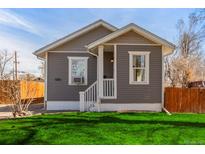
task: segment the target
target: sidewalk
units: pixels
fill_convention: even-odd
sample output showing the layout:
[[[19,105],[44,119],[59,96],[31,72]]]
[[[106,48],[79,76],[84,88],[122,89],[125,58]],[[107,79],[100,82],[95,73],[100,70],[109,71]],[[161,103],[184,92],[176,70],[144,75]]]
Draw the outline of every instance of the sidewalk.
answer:
[[[10,112],[9,107],[6,103],[6,105],[4,104],[0,104],[0,119],[4,119],[12,117],[12,113]]]

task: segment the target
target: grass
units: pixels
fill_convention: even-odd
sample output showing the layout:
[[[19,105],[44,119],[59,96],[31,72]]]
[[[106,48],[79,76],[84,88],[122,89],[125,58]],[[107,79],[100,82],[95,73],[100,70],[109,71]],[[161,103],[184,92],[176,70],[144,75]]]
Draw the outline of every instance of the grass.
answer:
[[[194,144],[205,144],[205,114],[177,114],[169,116],[164,113],[113,113],[115,112],[107,113],[83,113],[73,112],[71,113],[49,114],[13,120],[0,120],[0,144],[87,144],[125,144]]]

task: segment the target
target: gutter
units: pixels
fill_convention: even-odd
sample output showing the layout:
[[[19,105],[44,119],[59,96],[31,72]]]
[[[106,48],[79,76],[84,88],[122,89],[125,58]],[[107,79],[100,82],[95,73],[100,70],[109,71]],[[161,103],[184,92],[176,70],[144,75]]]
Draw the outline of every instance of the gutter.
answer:
[[[87,44],[85,47],[87,50],[87,52],[94,56],[98,57],[98,55],[93,53],[89,51]]]
[[[44,61],[45,61],[45,59],[38,56],[37,55],[37,59]]]
[[[163,74],[162,72],[163,75],[162,76],[163,81],[162,82],[162,89],[163,87],[162,93],[163,97],[162,98],[162,111],[163,111],[169,115],[173,115],[165,108],[164,103],[164,98],[165,92],[165,88],[163,82],[164,84],[164,76],[165,78],[164,69],[164,58],[165,56],[169,56],[169,55],[173,54],[174,50],[171,51],[173,52],[166,54],[168,55],[163,55],[162,53],[162,57],[163,61],[162,59],[163,63],[162,70]]]
[[[99,56],[93,53],[88,50],[87,51],[87,52],[96,57],[97,57]]]

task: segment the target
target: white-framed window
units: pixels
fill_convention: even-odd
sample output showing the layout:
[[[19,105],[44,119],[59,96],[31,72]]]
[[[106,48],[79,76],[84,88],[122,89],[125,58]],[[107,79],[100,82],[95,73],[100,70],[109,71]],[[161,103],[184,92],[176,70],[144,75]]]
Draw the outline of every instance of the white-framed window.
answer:
[[[149,58],[150,52],[148,51],[130,51],[128,52],[129,54],[129,84],[149,84]]]
[[[88,80],[87,78],[88,64],[87,60],[88,62],[88,57],[68,57],[68,84],[71,85],[87,85],[87,80]]]

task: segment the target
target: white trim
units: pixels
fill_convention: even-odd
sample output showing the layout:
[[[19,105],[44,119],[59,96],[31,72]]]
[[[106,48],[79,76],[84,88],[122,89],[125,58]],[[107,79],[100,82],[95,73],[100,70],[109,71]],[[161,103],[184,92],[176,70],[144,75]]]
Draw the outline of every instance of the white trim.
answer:
[[[99,86],[98,85],[99,91],[99,98],[102,98],[103,96],[103,82],[104,70],[103,66],[104,68],[104,46],[99,46],[98,49],[98,61],[99,59],[98,66],[99,71],[98,69],[98,76],[99,74],[98,78]]]
[[[37,55],[37,59],[44,61],[45,61],[45,58],[39,57]]]
[[[47,101],[47,108],[45,109],[50,110],[80,110],[80,102],[78,101]]]
[[[167,56],[173,53],[174,51],[174,49],[171,49],[165,46],[162,46],[163,55],[166,56]]]
[[[143,46],[161,46],[161,44],[145,44],[131,43],[103,43],[103,45],[130,45]]]
[[[100,100],[99,95],[99,56],[97,56],[97,102],[99,103]]]
[[[90,53],[87,51],[49,51],[47,52],[56,53]]]
[[[77,37],[97,27],[101,25],[110,30],[113,31],[117,30],[117,28],[109,24],[102,20],[99,20],[95,22],[75,32],[58,40],[38,50],[33,53],[36,55],[38,55],[44,52],[56,47],[60,45]]]
[[[49,51],[47,52],[56,53],[75,53],[73,54],[78,53],[85,53],[90,54],[96,57],[97,57],[97,55],[93,53],[88,50],[86,51],[87,50],[83,51]]]
[[[103,79],[103,94],[102,99],[115,99],[116,98],[115,95],[115,88],[113,92],[113,89],[111,89],[110,85],[114,84],[113,85],[114,89],[115,87],[114,86],[115,82],[114,78],[107,78]]]
[[[143,55],[150,54],[150,51],[142,51],[139,50],[135,51],[128,51],[129,54],[136,55]]]
[[[118,45],[114,44],[114,89],[115,87],[114,92],[114,97],[116,100],[117,96],[117,46]]]
[[[45,60],[44,69],[45,67],[44,72],[45,70],[44,74],[45,76],[44,89],[44,109],[46,109],[47,103],[47,89],[48,89],[47,85],[48,71],[48,53],[46,53],[45,58],[46,56]]]
[[[172,52],[169,48],[165,48],[167,47],[160,45],[162,44],[145,44],[131,43],[103,43],[103,45],[131,45],[135,46],[133,45],[138,46],[162,46],[162,53],[164,56],[168,56],[168,55],[172,54]],[[87,49],[87,46],[86,47]]]
[[[88,82],[88,58],[90,57],[79,57],[69,56],[67,57],[68,59],[68,84],[74,86],[86,86]],[[71,75],[71,69],[72,71],[71,66],[71,61],[73,60],[85,60],[86,64],[84,65],[86,65],[85,76],[85,83],[83,84],[78,85],[80,84],[76,84],[72,83],[71,78],[72,78]]]
[[[133,84],[134,86],[134,84],[138,85],[138,84],[142,85],[146,85],[149,84],[149,71],[150,71],[149,69],[150,53],[149,51],[128,51],[129,57],[129,84]],[[145,80],[144,82],[134,81],[133,76],[133,71],[132,67],[133,63],[133,55],[144,55],[145,57]]]
[[[86,106],[85,101],[85,92],[84,91],[80,91],[79,93],[80,97],[80,103],[79,101],[80,105],[80,112],[84,112],[86,107],[85,104]]]
[[[92,55],[96,57],[98,57],[98,55],[93,53],[92,52],[88,50],[87,52]]]
[[[102,99],[116,99],[116,97],[114,96],[103,96]]]
[[[164,74],[165,76],[164,67],[164,56],[162,51],[162,95],[161,93],[162,99],[162,107],[164,107]]]
[[[162,109],[161,103],[103,103],[99,104],[100,111],[135,111],[151,111],[160,112]],[[80,102],[78,101],[48,101],[47,104],[47,110],[75,110],[80,111]]]
[[[153,41],[159,44],[161,44],[172,50],[176,49],[175,48],[174,44],[171,43],[150,32],[136,25],[131,23],[131,24],[128,25],[112,33],[107,35],[104,37],[93,42],[88,45],[87,46],[88,49],[91,49],[99,45],[107,42],[125,33],[130,31],[131,30],[132,30],[148,39]]]
[[[161,103],[101,103],[100,106],[100,111],[150,111],[161,112],[162,106],[161,108]]]

